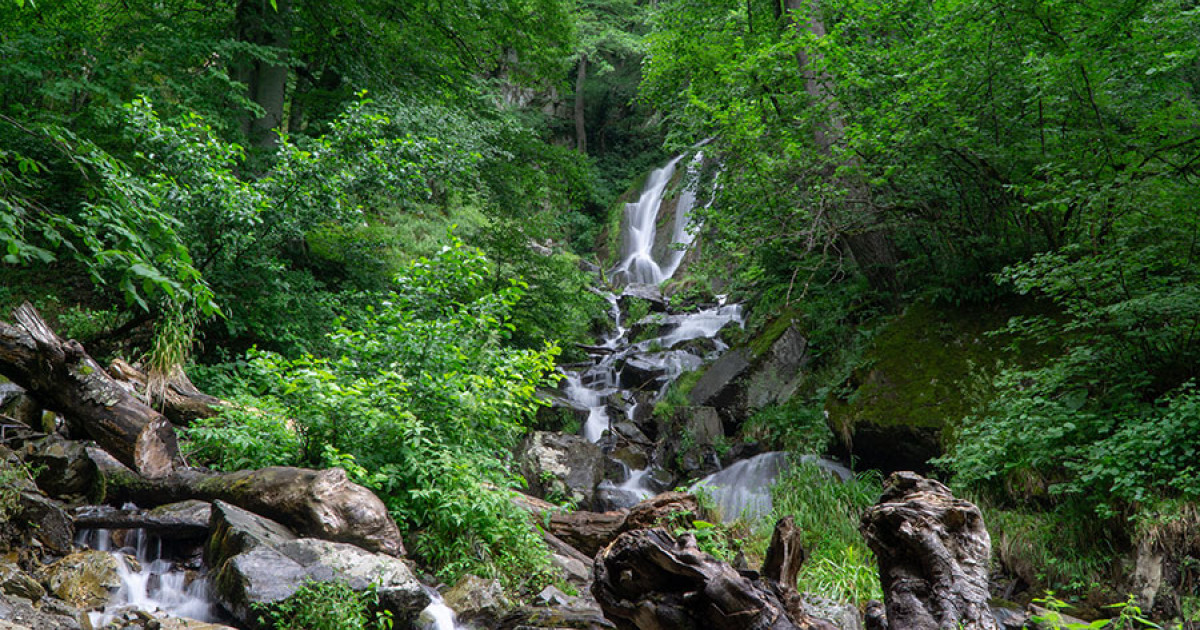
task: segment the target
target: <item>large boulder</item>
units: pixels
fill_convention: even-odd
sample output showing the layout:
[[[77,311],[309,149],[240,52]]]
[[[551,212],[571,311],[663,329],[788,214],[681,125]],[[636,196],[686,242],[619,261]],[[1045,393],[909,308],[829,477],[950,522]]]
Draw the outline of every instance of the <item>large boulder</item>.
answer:
[[[782,404],[791,398],[803,380],[809,358],[806,339],[787,316],[769,325],[765,331],[745,346],[733,349],[725,353],[708,367],[689,393],[689,398],[693,405],[718,408],[727,425],[726,432],[732,433],[752,413],[770,405]]]
[[[661,421],[658,430],[659,435],[665,436],[659,445],[657,461],[664,462],[686,478],[693,478],[706,475],[721,469],[718,449],[724,445],[725,429],[719,411],[715,407],[690,406],[676,408],[669,417]]]
[[[116,556],[103,551],[86,550],[74,553],[46,567],[43,573],[43,581],[50,592],[60,599],[77,608],[85,610],[101,607],[108,602],[112,595],[121,585],[118,560]]]
[[[825,403],[826,418],[845,455],[865,469],[929,471],[928,460],[943,452],[943,428],[952,427],[978,405],[986,403],[994,394],[990,384],[1001,363],[1022,363],[1024,352],[1007,338],[988,334],[1004,327],[1011,317],[1028,313],[1027,306],[1000,303],[984,308],[956,307],[950,308],[920,303],[910,305],[905,312],[891,321],[868,343],[861,360],[841,387],[833,388]]]
[[[429,603],[430,598],[405,562],[389,555],[373,553],[350,544],[298,537],[286,526],[217,500],[212,507],[211,532],[205,551],[205,558],[211,568],[214,587],[218,598],[240,622],[250,626],[257,624],[254,605],[269,605],[291,597],[306,581],[343,581],[356,591],[376,587],[382,609],[391,611],[398,624],[409,623]]]
[[[528,483],[530,492],[535,496],[553,501],[568,501],[585,508],[592,505],[595,489],[603,477],[603,457],[600,447],[579,436],[553,432],[534,432],[522,444],[518,452],[521,471]]]

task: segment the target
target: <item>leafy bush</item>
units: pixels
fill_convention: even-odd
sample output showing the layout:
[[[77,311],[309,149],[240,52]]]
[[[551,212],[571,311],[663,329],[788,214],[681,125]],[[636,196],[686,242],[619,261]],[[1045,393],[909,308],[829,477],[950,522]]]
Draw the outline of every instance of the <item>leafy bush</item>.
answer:
[[[378,602],[378,597],[373,589],[355,593],[347,583],[338,581],[308,581],[292,595],[283,601],[267,605],[255,604],[254,608],[259,612],[259,624],[266,624],[274,630],[390,630],[393,624],[390,613],[386,611],[375,613],[370,612],[370,607]]]
[[[301,452],[301,440],[294,427],[290,426],[284,415],[286,410],[276,408],[273,413],[245,406],[223,410],[217,417],[196,420],[183,432],[185,439],[181,444],[185,452],[193,461],[219,470],[230,471],[259,467],[297,465]],[[253,403],[261,404],[270,400],[258,399]]]
[[[266,352],[251,361],[275,382],[262,389],[260,408],[277,408],[295,421],[304,463],[343,466],[354,480],[377,491],[401,526],[415,533],[411,550],[433,566],[447,582],[467,572],[500,576],[512,587],[542,579],[547,552],[524,512],[511,503],[508,489],[521,482],[509,467],[510,454],[538,403],[534,390],[550,375],[558,347],[549,345],[538,351],[513,349],[506,343],[513,329],[508,315],[524,291],[518,282],[495,290],[489,264],[482,253],[456,240],[435,257],[415,261],[396,279],[395,288],[377,307],[369,309],[355,329],[342,327],[329,337],[334,353],[329,359],[308,355],[292,360]]]

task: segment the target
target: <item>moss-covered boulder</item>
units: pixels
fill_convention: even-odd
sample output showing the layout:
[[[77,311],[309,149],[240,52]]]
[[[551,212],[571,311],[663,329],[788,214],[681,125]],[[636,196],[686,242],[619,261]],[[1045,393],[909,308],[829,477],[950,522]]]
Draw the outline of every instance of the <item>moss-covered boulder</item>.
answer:
[[[1003,327],[1009,318],[1023,309],[1016,305],[970,308],[937,306],[917,302],[887,324],[869,344],[860,361],[843,386],[828,396],[825,406],[830,427],[845,451],[863,467],[886,470],[928,470],[928,460],[941,454],[944,429],[952,427],[990,397],[990,383],[1002,362],[1014,359],[1007,351],[1007,340],[987,334]]]
[[[104,551],[87,550],[72,554],[47,567],[44,573],[43,582],[52,594],[76,608],[86,610],[100,607],[107,603],[111,596],[121,585],[117,557]]]

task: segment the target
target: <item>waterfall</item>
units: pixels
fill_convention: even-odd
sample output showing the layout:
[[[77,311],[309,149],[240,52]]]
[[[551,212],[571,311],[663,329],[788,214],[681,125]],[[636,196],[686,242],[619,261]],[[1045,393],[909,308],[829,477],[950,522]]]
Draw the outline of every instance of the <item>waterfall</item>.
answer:
[[[633,420],[640,404],[653,404],[680,374],[699,368],[705,359],[714,356],[685,345],[696,338],[712,339],[711,347],[716,354],[727,347],[716,337],[725,326],[742,324],[741,306],[725,304],[723,298],[717,305],[689,313],[655,313],[653,322],[627,322],[618,295],[606,292],[615,329],[602,339],[600,346],[605,351],[595,353],[591,364],[566,374],[564,394],[576,407],[589,411],[580,433],[591,442],[601,442],[615,421]],[[650,174],[637,202],[626,205],[621,237],[621,260],[608,274],[614,284],[625,285],[624,293],[661,301],[656,288],[646,287],[669,280],[679,268],[694,237],[691,214],[696,204],[696,183],[703,156],[698,151],[688,163],[684,186],[674,205],[674,216],[670,218],[670,247],[664,249],[657,233],[660,217],[668,187],[685,155],[677,156]],[[623,479],[605,480],[600,486],[621,505],[628,506],[653,494],[650,469],[632,469],[622,464]],[[623,370],[630,370],[632,365],[652,375],[651,383],[642,387],[653,393],[650,401],[614,402],[614,394],[623,393]],[[658,326],[657,334],[647,336],[644,332],[637,342],[630,338],[630,330],[640,326]],[[614,411],[621,411],[616,418],[611,417]]]
[[[175,562],[164,557],[162,540],[140,529],[126,530],[121,547],[113,550],[113,535],[108,529],[80,530],[75,543],[97,550],[110,552],[117,559],[117,569],[121,585],[102,612],[89,612],[92,627],[101,628],[130,608],[150,612],[160,611],[172,617],[181,617],[203,622],[220,622],[207,577],[188,573]]]
[[[671,247],[656,260],[654,253],[660,211],[668,185],[674,176],[677,165],[685,156],[678,156],[650,174],[637,202],[626,204],[621,236],[622,259],[609,275],[613,282],[623,284],[645,284],[656,285],[672,277],[681,263],[686,251],[694,239],[694,232],[691,228],[691,212],[696,202],[696,181],[703,154],[698,151],[688,165],[684,187],[676,201],[675,214],[672,222]]]

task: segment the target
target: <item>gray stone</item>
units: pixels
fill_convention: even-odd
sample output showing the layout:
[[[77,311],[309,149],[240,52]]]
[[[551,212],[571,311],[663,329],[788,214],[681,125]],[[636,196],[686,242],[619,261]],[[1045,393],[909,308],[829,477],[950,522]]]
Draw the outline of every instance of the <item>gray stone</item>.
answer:
[[[74,528],[73,523],[62,504],[39,493],[31,492],[22,492],[19,499],[20,509],[14,521],[26,523],[33,538],[55,554],[66,555],[73,550]]]
[[[37,608],[29,600],[14,596],[0,595],[0,630],[81,630],[78,619],[80,612],[64,605],[54,606],[49,604],[55,600],[44,600],[43,605]]]
[[[603,474],[603,458],[600,447],[579,436],[550,432],[534,432],[523,443],[518,452],[517,458],[521,465],[521,471],[528,483],[532,495],[549,500],[567,500],[585,508],[591,506],[597,484],[601,481]]]
[[[410,622],[431,599],[405,562],[390,555],[370,552],[354,545],[307,538],[298,538],[285,526],[217,500],[212,507],[211,532],[206,548],[206,558],[210,563],[215,591],[219,599],[240,622],[255,625],[254,605],[274,603],[290,597],[307,581],[342,581],[359,592],[375,586],[381,608],[391,611],[400,628]]]
[[[46,592],[42,585],[36,580],[21,570],[16,564],[2,564],[0,568],[0,592],[25,599],[35,603],[45,596]]]
[[[592,579],[591,565],[576,558],[558,554],[551,554],[551,564],[560,570],[568,581],[578,586],[590,586]]]
[[[49,436],[25,445],[25,461],[38,472],[35,481],[41,490],[53,497],[80,496],[90,497],[98,494],[99,470],[95,462],[91,460],[84,445],[80,442],[65,440],[57,436]]]
[[[390,611],[397,622],[406,623],[415,617],[430,601],[430,597],[405,561],[388,555],[369,552],[353,545],[312,539],[299,539],[281,544],[277,548],[280,552],[305,567],[314,575],[325,573],[317,567],[327,567],[334,578],[346,582],[353,590],[362,591],[375,586],[381,608]]]
[[[446,592],[443,597],[445,604],[455,611],[458,622],[485,627],[494,627],[497,620],[509,606],[500,583],[494,579],[486,579],[473,575],[466,575],[453,587]]]
[[[666,375],[666,369],[659,363],[635,356],[631,356],[623,361],[619,371],[619,380],[622,387],[635,390],[644,389],[653,384]]]
[[[739,390],[736,381],[749,371],[751,364],[749,351],[743,347],[728,351],[706,369],[704,373],[689,392],[688,396],[693,405],[727,408],[731,408],[738,403]]]

